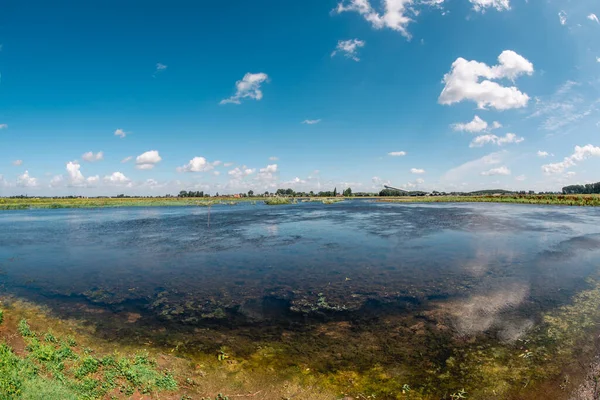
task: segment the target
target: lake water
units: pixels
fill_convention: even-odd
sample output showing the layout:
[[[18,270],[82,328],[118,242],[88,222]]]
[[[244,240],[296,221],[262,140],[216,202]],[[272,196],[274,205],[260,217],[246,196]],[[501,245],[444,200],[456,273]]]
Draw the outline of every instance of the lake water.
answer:
[[[569,304],[578,292],[592,288],[589,277],[597,278],[600,265],[600,209],[500,204],[397,204],[357,200],[328,205],[309,203],[285,206],[241,204],[230,206],[87,209],[0,211],[0,278],[3,290],[45,302],[61,312],[73,312],[82,303],[114,314],[135,313],[142,317],[134,325],[145,328],[161,326],[177,336],[202,329],[228,331],[217,340],[187,339],[187,351],[208,351],[225,344],[242,356],[251,354],[253,342],[280,343],[286,350],[299,352],[290,362],[313,362],[316,370],[354,369],[365,372],[376,365],[446,366],[453,351],[463,343],[513,348],[540,324],[543,314]],[[118,319],[95,321],[107,335],[125,333]],[[433,387],[444,386],[422,371],[403,371],[405,379],[420,379]],[[356,342],[358,347],[345,352],[344,346]],[[417,363],[411,351],[420,348]],[[288,331],[296,340],[282,339]],[[317,357],[311,344],[321,349]],[[298,350],[298,340],[307,346]],[[161,340],[170,341],[166,333]],[[361,343],[371,350],[359,348]]]

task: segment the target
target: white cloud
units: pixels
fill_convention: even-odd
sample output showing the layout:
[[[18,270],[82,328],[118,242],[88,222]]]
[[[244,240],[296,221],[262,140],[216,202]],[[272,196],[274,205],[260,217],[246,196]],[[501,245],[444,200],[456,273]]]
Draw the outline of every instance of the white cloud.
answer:
[[[84,161],[90,162],[94,162],[103,160],[103,152],[101,151],[97,153],[94,153],[90,151],[85,153],[81,156]]]
[[[12,164],[15,166],[21,166],[23,164],[23,160],[18,159],[18,160],[13,161]]]
[[[107,183],[111,184],[120,185],[127,184],[131,182],[132,181],[123,174],[123,173],[119,172],[115,172],[112,174],[104,177],[104,181]]]
[[[317,124],[321,122],[321,119],[315,119],[313,120],[307,119],[301,122],[304,124],[313,125],[313,124]]]
[[[510,4],[509,0],[469,0],[473,6],[474,11],[483,12],[488,8],[493,8],[499,11],[503,11],[510,10]]]
[[[561,10],[558,14],[560,23],[562,25],[566,25],[567,19],[567,15],[565,11]]]
[[[203,157],[194,157],[189,163],[184,166],[176,168],[178,172],[205,172],[213,169],[214,167]]]
[[[37,182],[37,178],[32,177],[30,176],[28,171],[26,170],[23,174],[18,176],[17,179],[17,185],[23,187],[36,187],[38,183]]]
[[[410,172],[413,174],[424,174],[425,172],[425,170],[423,169],[411,168]]]
[[[272,156],[268,158],[270,159],[268,160],[273,161],[277,161],[279,158],[275,156]]]
[[[248,98],[257,100],[261,100],[263,96],[261,89],[261,84],[266,81],[268,81],[268,75],[264,73],[246,73],[242,79],[236,82],[236,94],[227,99],[225,99],[220,102],[221,105],[230,103],[237,104],[241,104],[241,99]]]
[[[130,161],[133,157],[134,156],[128,156],[121,160],[121,163],[126,163]]]
[[[600,62],[600,57],[597,57],[596,60],[599,64]]]
[[[216,160],[212,162],[211,165],[214,166],[220,166],[222,163],[222,161],[218,160]]]
[[[478,132],[486,131],[488,128],[488,123],[480,118],[479,116],[475,115],[473,121],[466,123],[456,123],[451,126],[454,131],[465,131],[473,133]],[[497,128],[501,126],[498,122],[494,122],[493,128]]]
[[[507,133],[504,137],[500,137],[496,135],[490,134],[482,135],[477,137],[473,139],[469,146],[472,148],[477,147],[481,147],[488,143],[495,144],[499,146],[512,143],[518,144],[524,141],[524,137],[519,137],[513,133]]]
[[[72,186],[88,186],[96,183],[100,180],[98,175],[86,178],[84,176],[80,170],[81,166],[77,161],[71,161],[66,164],[66,168],[69,179],[69,184]],[[61,176],[60,182],[62,182],[62,178]],[[52,187],[52,180],[51,185]]]
[[[164,64],[160,63],[157,63],[156,66],[155,72],[154,72],[153,76],[156,76],[158,73],[163,72],[167,69],[168,66]]]
[[[235,164],[231,162],[227,162],[222,165],[225,167],[229,167]]]
[[[240,167],[236,167],[235,169],[229,171],[228,174],[232,176],[233,179],[241,179],[246,176],[253,174],[256,170],[254,169],[248,168],[245,166]]]
[[[529,118],[544,117],[540,127],[550,131],[555,131],[574,124],[576,122],[595,113],[598,109],[600,100],[587,101],[582,94],[574,90],[582,85],[577,82],[571,81],[567,81],[556,90],[556,92],[547,98],[536,98],[536,110]]]
[[[126,132],[122,129],[116,129],[114,133],[114,135],[119,137],[122,138],[127,137],[125,136],[129,134],[129,132]]]
[[[6,124],[0,124],[0,130],[8,128],[8,125]]]
[[[219,176],[220,175],[220,171],[213,171],[213,173],[215,176]]]
[[[359,49],[365,46],[365,41],[357,39],[351,39],[349,40],[339,40],[335,50],[332,52],[331,57],[333,57],[337,54],[340,53],[346,57],[358,62],[360,59],[358,56],[358,49]]]
[[[465,100],[470,100],[476,102],[479,108],[484,109],[488,106],[500,110],[525,107],[529,100],[529,95],[520,92],[516,86],[505,87],[491,80],[506,79],[513,80],[524,74],[531,75],[534,71],[533,65],[523,57],[511,50],[504,50],[498,58],[499,64],[492,67],[478,61],[468,61],[462,57],[457,59],[452,65],[451,71],[444,76],[443,82],[445,86],[440,95],[438,100],[440,104],[450,105]],[[485,78],[482,82],[479,78]]]
[[[382,0],[384,11],[382,15],[372,7],[369,0],[347,0],[339,3],[336,9],[337,13],[348,12],[350,11],[358,13],[364,17],[366,21],[370,22],[375,29],[388,28],[401,33],[404,36],[409,39],[411,36],[407,30],[407,26],[412,20],[406,15],[408,6],[412,4],[414,0]]]
[[[516,177],[515,180],[521,182],[525,181],[527,179],[525,175],[520,175]]]
[[[85,178],[80,170],[80,164],[75,161],[71,161],[73,162],[68,162],[66,165],[66,169],[70,179],[70,183],[74,185],[79,185],[84,183],[85,182]]]
[[[155,168],[153,167],[163,159],[160,156],[158,151],[152,150],[144,153],[136,157],[136,168],[144,170]]]
[[[575,146],[575,151],[571,156],[565,157],[562,162],[543,165],[542,168],[543,172],[547,174],[553,174],[560,173],[564,172],[564,170],[576,165],[577,163],[586,159],[590,157],[600,157],[600,148],[589,144],[584,146]]]
[[[588,15],[587,18],[592,21],[595,21],[596,23],[600,23],[600,21],[598,17],[593,13],[592,13]]]
[[[510,175],[511,171],[505,166],[500,166],[502,167],[495,168],[485,171],[481,172],[481,175],[484,176],[506,175]]]
[[[407,153],[404,151],[396,151],[394,152],[389,152],[388,155],[391,156],[397,157],[401,156],[405,156]]]
[[[49,184],[51,188],[52,187],[57,187],[61,185],[64,179],[62,175],[56,175],[51,179]]]
[[[547,158],[545,157],[551,156],[551,154],[545,151],[541,151],[541,150],[537,152],[537,156],[543,158]]]
[[[276,164],[270,164],[266,166],[268,167],[262,168],[260,169],[256,179],[262,183],[267,185],[275,182],[277,178],[275,174],[278,172],[278,165]],[[301,182],[297,182],[295,183],[299,183]]]
[[[576,172],[572,171],[570,171],[566,173],[565,176],[565,177],[569,178],[572,177],[576,175]]]
[[[470,161],[449,170],[440,178],[440,181],[444,183],[458,182],[462,182],[466,179],[483,170],[488,168],[492,165],[496,165],[501,163],[506,155],[505,151],[491,153],[478,159]]]

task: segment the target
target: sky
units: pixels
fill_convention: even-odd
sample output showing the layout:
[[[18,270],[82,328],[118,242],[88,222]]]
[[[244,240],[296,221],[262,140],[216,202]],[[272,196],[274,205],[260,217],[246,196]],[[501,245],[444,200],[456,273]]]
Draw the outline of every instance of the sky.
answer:
[[[333,190],[378,191],[386,184],[411,190],[466,191],[493,189],[559,191],[564,185],[600,182],[600,2],[593,0],[315,0],[156,1],[152,0],[26,1],[7,0],[0,5],[0,195],[162,195],[187,190],[226,193],[275,191],[278,187],[307,191]]]

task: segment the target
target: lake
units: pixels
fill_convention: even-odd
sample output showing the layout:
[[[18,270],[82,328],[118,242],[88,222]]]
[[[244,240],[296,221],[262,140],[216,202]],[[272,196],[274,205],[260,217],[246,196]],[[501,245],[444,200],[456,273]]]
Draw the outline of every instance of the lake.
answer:
[[[426,395],[443,397],[464,387],[475,398],[563,398],[566,392],[558,389],[566,373],[574,387],[583,371],[578,365],[595,350],[597,302],[600,255],[600,209],[594,208],[474,203],[464,204],[397,204],[354,200],[328,205],[311,202],[282,206],[243,203],[229,206],[30,210],[0,212],[0,277],[3,291],[47,304],[60,315],[89,319],[101,336],[127,341],[152,339],[158,346],[178,342],[184,354],[215,351],[224,347],[241,358],[251,357],[260,345],[278,349],[277,366],[303,365],[325,375],[353,371],[363,376],[385,399],[387,391],[406,384]],[[589,329],[570,320],[591,321]]]

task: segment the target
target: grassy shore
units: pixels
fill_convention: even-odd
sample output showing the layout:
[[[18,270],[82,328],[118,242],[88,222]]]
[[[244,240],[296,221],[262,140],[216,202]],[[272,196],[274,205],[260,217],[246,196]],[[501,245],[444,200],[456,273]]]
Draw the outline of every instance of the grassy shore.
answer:
[[[503,195],[499,196],[491,195],[486,195],[482,196],[435,196],[413,197],[393,197],[395,198],[381,197],[377,201],[384,202],[400,203],[413,202],[473,202],[500,203],[531,204],[559,205],[572,206],[600,206],[600,195]]]
[[[209,206],[221,204],[233,205],[240,202],[263,203],[270,205],[295,204],[298,199],[285,197],[273,197],[269,198],[259,197],[236,198],[232,197],[204,198],[189,198],[166,197],[162,198],[68,198],[64,199],[42,198],[0,198],[0,210],[37,209],[130,207],[179,206]],[[428,202],[478,202],[501,203],[536,204],[576,206],[600,206],[600,195],[484,195],[480,196],[454,196],[382,197],[360,198],[375,200],[381,202],[401,203]],[[351,198],[306,198],[301,202],[321,202],[325,204],[331,204]]]
[[[252,398],[268,400],[278,400],[290,398],[321,400],[340,398],[339,392],[328,390],[319,385],[315,377],[297,372],[271,370],[258,367],[251,362],[239,360],[223,351],[216,354],[199,354],[183,357],[177,354],[177,348],[160,348],[148,342],[135,345],[100,339],[92,327],[78,320],[56,318],[49,310],[31,303],[9,297],[0,297],[0,399],[45,399],[107,399],[232,400],[236,398]],[[132,315],[133,320],[139,317]]]

